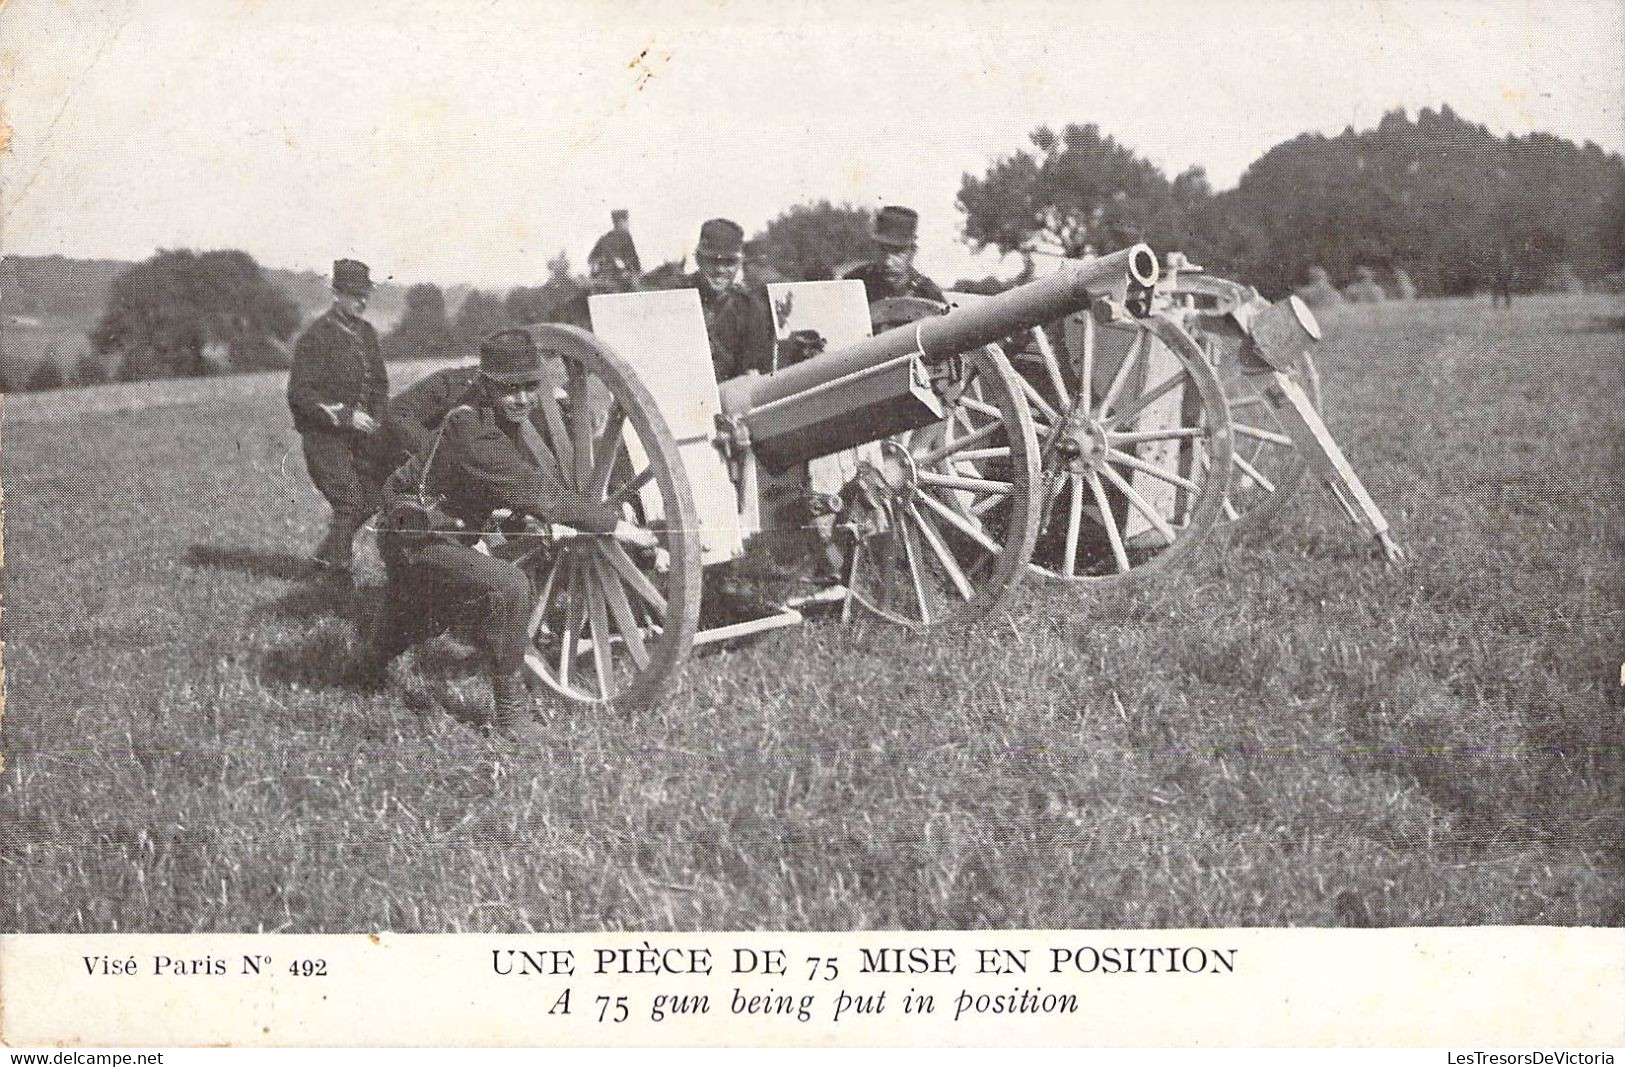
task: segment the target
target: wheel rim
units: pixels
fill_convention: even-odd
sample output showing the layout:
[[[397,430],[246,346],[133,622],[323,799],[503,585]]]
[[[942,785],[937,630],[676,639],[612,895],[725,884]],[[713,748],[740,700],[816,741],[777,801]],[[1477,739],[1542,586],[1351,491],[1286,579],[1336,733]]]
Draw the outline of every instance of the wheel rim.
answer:
[[[1241,373],[1238,358],[1239,344],[1235,339],[1202,332],[1201,343],[1225,393],[1232,422],[1234,445],[1229,494],[1222,510],[1221,521],[1243,527],[1267,525],[1291,499],[1307,474],[1307,460],[1288,434],[1277,413],[1250,378]],[[1222,313],[1258,297],[1256,292],[1243,284],[1206,274],[1180,274],[1170,295],[1181,310]],[[1321,409],[1322,399],[1318,371],[1308,350],[1301,352],[1292,376],[1304,388],[1316,410]]]
[[[626,363],[592,334],[566,325],[527,326],[552,371],[540,398],[547,438],[566,484],[592,500],[610,504],[626,520],[655,532],[670,562],[665,569],[607,536],[574,536],[533,554],[523,564],[534,586],[526,666],[541,684],[570,703],[638,707],[658,697],[691,648],[699,613],[701,566],[695,502],[675,442],[651,395]]]
[[[1135,322],[1131,330],[1111,329],[1114,341],[1086,315],[1068,375],[1045,337],[1038,337],[1042,365],[1041,386],[1028,381],[1043,459],[1043,522],[1032,566],[1051,579],[1079,583],[1121,580],[1167,567],[1198,546],[1222,514],[1233,456],[1231,426],[1223,392],[1199,345],[1171,318],[1161,314]]]
[[[942,421],[871,448],[859,476],[846,490],[848,528],[853,534],[850,583],[854,602],[869,612],[910,629],[974,624],[1003,605],[1022,575],[1037,535],[1038,441],[1019,378],[996,345],[963,354],[935,368],[937,392],[946,409]],[[925,300],[878,301],[874,311],[878,329],[942,311],[941,306]]]
[[[1216,370],[1227,399],[1235,442],[1229,492],[1221,519],[1242,528],[1264,526],[1276,517],[1302,484],[1308,470],[1307,458],[1291,438],[1279,415],[1252,380],[1241,373],[1232,347],[1210,339],[1204,339],[1215,361]],[[1291,375],[1305,390],[1317,411],[1322,403],[1318,372],[1308,351],[1302,352]]]

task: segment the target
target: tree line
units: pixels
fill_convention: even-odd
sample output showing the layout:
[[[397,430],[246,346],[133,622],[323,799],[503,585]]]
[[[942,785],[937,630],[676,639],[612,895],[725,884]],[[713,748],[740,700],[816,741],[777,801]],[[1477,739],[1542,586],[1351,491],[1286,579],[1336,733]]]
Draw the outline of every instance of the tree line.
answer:
[[[1373,130],[1301,135],[1269,150],[1245,171],[1234,189],[1214,193],[1200,167],[1171,176],[1093,123],[1036,128],[1024,147],[991,162],[982,175],[965,174],[955,203],[965,244],[1022,258],[1021,282],[1037,272],[1037,258],[1108,252],[1142,239],[1163,253],[1179,250],[1211,271],[1251,283],[1272,298],[1296,290],[1315,298],[1403,296],[1460,296],[1495,286],[1524,291],[1600,282],[1617,286],[1625,266],[1625,159],[1545,133],[1499,138],[1444,108],[1388,112]],[[302,315],[275,277],[242,251],[164,251],[113,276],[87,352],[69,369],[41,363],[27,381],[7,382],[0,362],[0,388],[52,388],[67,381],[128,380],[284,368]],[[561,251],[538,286],[468,291],[453,313],[440,286],[419,283],[406,290],[404,312],[382,340],[387,358],[451,358],[472,353],[480,337],[504,327],[545,320],[585,287]],[[827,279],[872,253],[869,210],[825,200],[789,207],[753,236],[763,255],[746,266],[755,278]],[[1014,282],[990,277],[953,282],[951,287],[993,292]],[[8,313],[18,308],[15,270],[0,277]],[[96,263],[97,279],[117,265]],[[47,310],[38,297],[25,310]]]

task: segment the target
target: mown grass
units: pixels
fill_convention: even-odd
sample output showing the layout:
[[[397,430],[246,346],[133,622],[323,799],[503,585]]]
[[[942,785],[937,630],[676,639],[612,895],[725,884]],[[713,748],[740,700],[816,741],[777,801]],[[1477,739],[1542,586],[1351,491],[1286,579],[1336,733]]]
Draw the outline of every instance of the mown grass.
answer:
[[[462,721],[486,696],[465,648],[447,639],[423,650],[389,693],[363,699],[335,685],[380,575],[351,600],[293,577],[323,523],[273,378],[217,394],[41,411],[9,397],[4,445],[6,702],[0,799],[0,930],[296,931],[665,928],[1121,927],[1625,922],[1625,755],[1618,671],[1624,655],[1625,340],[1615,304],[1557,299],[1521,301],[1511,313],[1449,302],[1344,309],[1320,352],[1331,425],[1393,520],[1412,562],[1384,570],[1320,491],[1305,491],[1273,532],[1223,539],[1175,575],[1094,591],[1028,585],[1008,615],[980,632],[906,640],[885,625],[821,623],[692,660],[665,703],[637,714],[552,713],[550,743],[522,751],[482,738]]]

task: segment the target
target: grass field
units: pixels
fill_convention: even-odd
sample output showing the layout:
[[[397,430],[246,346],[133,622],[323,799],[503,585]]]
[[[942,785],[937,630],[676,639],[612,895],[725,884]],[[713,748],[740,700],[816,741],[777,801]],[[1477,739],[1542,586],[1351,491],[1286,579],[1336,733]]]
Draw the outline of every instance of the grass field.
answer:
[[[905,640],[881,624],[818,623],[692,660],[664,704],[637,714],[552,713],[550,745],[521,752],[483,738],[460,720],[487,698],[464,647],[445,639],[418,652],[404,687],[363,699],[335,685],[380,578],[375,564],[354,601],[310,588],[295,577],[326,516],[307,481],[275,378],[82,390],[76,401],[7,397],[3,448],[6,701],[0,781],[0,928],[8,931],[1010,928],[1625,923],[1625,521],[1625,339],[1618,305],[1599,298],[1534,298],[1505,313],[1458,301],[1350,308],[1331,316],[1320,356],[1330,424],[1392,520],[1412,562],[1384,570],[1322,492],[1304,490],[1275,532],[1219,540],[1176,575],[1090,592],[1028,584],[1007,616],[978,633]]]

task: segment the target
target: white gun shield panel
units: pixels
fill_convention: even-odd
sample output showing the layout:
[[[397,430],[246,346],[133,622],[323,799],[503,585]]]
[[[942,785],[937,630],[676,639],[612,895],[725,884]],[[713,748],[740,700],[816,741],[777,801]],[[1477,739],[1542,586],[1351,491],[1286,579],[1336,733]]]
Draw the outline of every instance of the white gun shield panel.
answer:
[[[588,300],[594,333],[630,363],[653,396],[676,441],[694,496],[701,529],[702,563],[711,564],[737,558],[744,550],[735,489],[725,462],[714,443],[716,417],[721,408],[699,294],[692,289],[595,295]],[[643,506],[657,514],[661,502],[645,488]],[[639,447],[634,436],[627,437],[629,451]],[[632,457],[641,464],[646,457]]]
[[[861,281],[853,280],[771,283],[767,286],[779,353],[792,333],[803,330],[814,330],[824,339],[827,351],[834,351],[872,335],[866,289]],[[837,493],[855,476],[859,460],[878,461],[879,443],[870,443],[859,447],[808,461],[809,487],[816,492]]]

